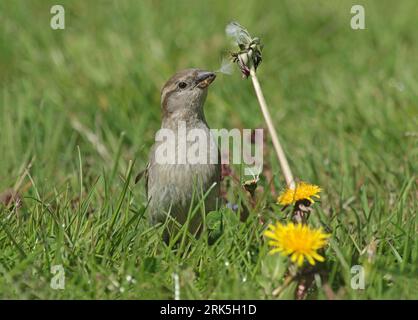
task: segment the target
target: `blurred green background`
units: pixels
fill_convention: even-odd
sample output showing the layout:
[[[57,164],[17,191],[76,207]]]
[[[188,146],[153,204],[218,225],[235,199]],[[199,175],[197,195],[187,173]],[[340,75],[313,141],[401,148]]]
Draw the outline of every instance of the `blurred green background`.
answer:
[[[344,298],[417,298],[417,192],[416,185],[418,122],[418,2],[414,1],[155,1],[59,1],[65,7],[65,30],[52,30],[50,9],[57,1],[16,1],[2,0],[0,7],[0,191],[15,187],[21,189],[24,205],[18,212],[1,209],[0,248],[0,296],[26,298],[74,297],[83,298],[171,298],[172,271],[184,272],[184,298],[271,298],[271,287],[281,279],[263,264],[275,260],[266,256],[259,226],[237,226],[244,237],[249,230],[257,235],[244,245],[263,248],[253,262],[236,253],[234,233],[224,235],[223,244],[211,248],[200,243],[209,258],[204,258],[196,252],[186,255],[158,252],[159,241],[146,232],[148,226],[142,219],[137,226],[128,224],[129,218],[141,212],[146,202],[143,187],[129,186],[129,197],[124,190],[128,160],[135,160],[134,173],[145,167],[148,152],[160,123],[160,88],[175,71],[190,67],[217,70],[223,58],[232,47],[224,32],[227,23],[236,19],[264,42],[263,61],[257,73],[296,178],[320,185],[324,190],[316,223],[327,224],[334,232],[335,243],[328,251],[327,266],[330,286]],[[264,126],[250,82],[240,79],[239,71],[230,76],[219,75],[211,88],[206,105],[206,115],[211,128],[256,128]],[[377,239],[376,261],[370,263],[370,276],[366,291],[357,292],[350,289],[349,266],[363,263],[365,248]],[[64,264],[71,274],[67,279],[69,289],[58,291],[49,289],[49,267],[56,262]],[[366,30],[352,30],[350,9],[353,4],[363,4],[366,14]],[[138,282],[123,290],[110,289],[113,279],[125,279],[126,273],[135,274]],[[272,167],[277,191],[284,185],[273,153],[269,151],[264,161]],[[120,242],[116,243],[100,227],[120,225]],[[329,298],[318,285],[316,298]],[[90,210],[101,213],[94,218],[82,216]],[[76,220],[72,226],[60,228],[60,222],[70,222]],[[237,262],[231,271],[224,261]],[[262,205],[254,215],[264,214]],[[155,272],[152,280],[146,275]]]

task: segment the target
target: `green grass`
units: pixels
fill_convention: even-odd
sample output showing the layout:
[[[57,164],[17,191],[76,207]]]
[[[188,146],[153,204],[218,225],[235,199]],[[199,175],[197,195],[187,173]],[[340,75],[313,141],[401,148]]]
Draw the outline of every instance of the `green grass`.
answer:
[[[265,43],[264,60],[257,73],[295,175],[300,179],[320,185],[325,190],[310,219],[312,225],[323,225],[332,232],[332,240],[325,252],[326,260],[308,298],[327,299],[326,283],[340,299],[418,299],[417,181],[418,73],[418,35],[417,31],[418,5],[417,1],[232,1],[59,1],[66,8],[66,30],[52,31],[49,26],[51,1],[0,1],[0,191],[16,186],[20,188],[24,203],[18,211],[0,207],[0,297],[26,299],[74,298],[123,299],[174,298],[173,273],[179,274],[181,297],[189,299],[272,299],[272,291],[283,282],[288,260],[277,256],[268,256],[259,217],[267,221],[284,218],[284,213],[273,205],[275,198],[261,185],[256,205],[245,224],[225,208],[221,210],[224,228],[221,238],[212,246],[207,245],[207,232],[198,240],[191,240],[182,248],[169,248],[160,240],[161,229],[148,226],[144,188],[133,184],[133,176],[145,167],[147,154],[160,123],[159,92],[164,81],[179,69],[194,66],[213,70],[219,68],[223,52],[231,48],[223,29],[230,20],[237,19]],[[212,87],[206,105],[207,119],[212,128],[255,128],[265,126],[250,84],[236,73],[232,76],[219,76]],[[350,28],[350,9],[353,4],[364,4],[366,11],[366,30],[354,31]],[[366,290],[353,290],[350,286],[350,267],[359,264],[366,269]],[[66,274],[65,290],[51,290],[51,265],[63,264]],[[263,162],[271,166],[277,192],[283,188],[284,182],[270,144]],[[228,195],[231,202],[249,198],[236,182],[229,180]],[[277,298],[293,298],[294,283]],[[377,244],[373,259],[369,261],[366,248]]]

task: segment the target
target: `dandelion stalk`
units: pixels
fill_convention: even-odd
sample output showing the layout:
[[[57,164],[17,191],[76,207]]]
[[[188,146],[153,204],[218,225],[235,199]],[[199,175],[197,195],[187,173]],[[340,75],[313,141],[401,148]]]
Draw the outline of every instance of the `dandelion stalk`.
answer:
[[[284,290],[285,289],[294,281],[295,277],[294,275],[289,274],[285,279],[282,285],[281,285],[272,291],[272,296],[274,296],[275,297],[280,295]]]
[[[252,38],[249,34],[247,30],[236,22],[232,22],[226,26],[226,33],[230,36],[234,37],[241,51],[234,53],[232,53],[233,61],[237,63],[244,77],[252,76],[251,77],[254,88],[260,107],[268,128],[279,163],[288,188],[293,189],[295,188],[295,182],[288,162],[274,125],[262,90],[256,74],[256,69],[262,60],[261,51],[263,47],[258,38]]]
[[[251,66],[250,71],[250,75],[259,104],[268,128],[272,141],[281,169],[286,181],[287,186],[291,189],[295,189],[295,184],[293,176],[288,162],[282,146],[275,128],[273,124],[271,116],[267,105],[259,82],[256,73],[254,66]]]
[[[247,30],[242,26],[236,22],[232,22],[226,26],[226,34],[233,37],[239,48],[239,51],[231,53],[232,59],[239,67],[244,78],[251,76],[252,83],[263,115],[268,128],[279,163],[286,182],[287,188],[278,198],[278,202],[284,206],[293,205],[292,220],[298,223],[306,223],[312,208],[310,207],[314,202],[313,197],[319,198],[318,194],[321,190],[318,186],[301,182],[295,183],[289,164],[275,128],[256,73],[257,68],[262,61],[262,52],[263,46],[259,38],[252,38]]]

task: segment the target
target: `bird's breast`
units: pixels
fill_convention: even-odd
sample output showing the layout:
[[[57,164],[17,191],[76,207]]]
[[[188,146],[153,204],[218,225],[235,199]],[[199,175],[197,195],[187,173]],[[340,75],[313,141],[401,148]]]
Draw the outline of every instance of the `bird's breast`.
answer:
[[[205,194],[211,188],[218,188],[220,177],[220,162],[219,151],[215,140],[206,124],[202,123],[191,128],[186,128],[183,132],[181,127],[166,136],[166,138],[156,142],[153,148],[149,171],[148,194],[150,198],[157,198],[165,202],[166,200],[187,202],[196,192]],[[213,187],[214,183],[218,184]]]

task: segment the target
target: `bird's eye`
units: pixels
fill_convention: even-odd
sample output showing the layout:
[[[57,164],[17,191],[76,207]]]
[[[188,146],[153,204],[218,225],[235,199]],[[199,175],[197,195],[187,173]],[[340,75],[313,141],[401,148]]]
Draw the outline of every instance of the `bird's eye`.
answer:
[[[185,82],[180,82],[178,85],[179,88],[182,89],[186,88],[187,87],[187,83]]]

